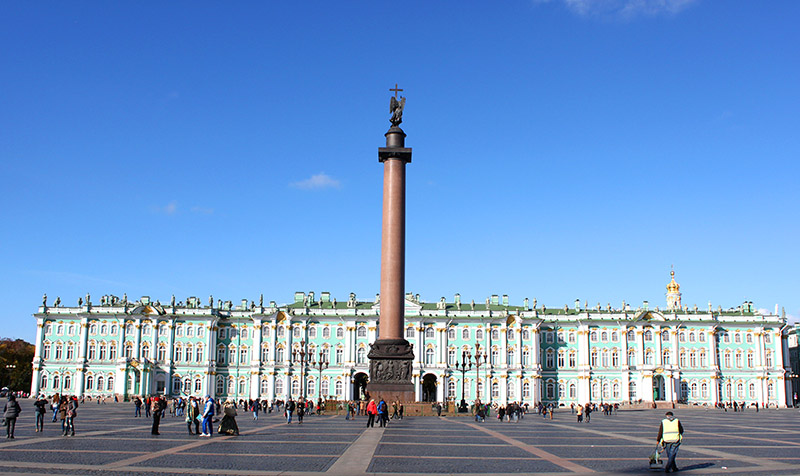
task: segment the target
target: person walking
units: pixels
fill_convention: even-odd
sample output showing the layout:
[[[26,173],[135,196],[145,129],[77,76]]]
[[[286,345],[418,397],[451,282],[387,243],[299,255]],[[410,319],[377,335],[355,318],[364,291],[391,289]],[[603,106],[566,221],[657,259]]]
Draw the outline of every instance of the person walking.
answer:
[[[151,410],[153,421],[151,432],[152,435],[160,435],[159,430],[160,421],[162,417],[162,414],[166,405],[166,401],[161,398],[157,396],[152,398],[151,403]]]
[[[307,409],[306,403],[302,397],[301,397],[298,402],[296,406],[296,412],[297,416],[298,424],[302,424],[303,423],[303,419]]]
[[[296,404],[292,399],[291,396],[287,401],[284,407],[284,409],[285,415],[287,419],[287,424],[290,424],[292,419],[292,415],[296,408]]]
[[[211,433],[213,432],[212,425],[212,419],[214,415],[215,404],[213,399],[209,395],[205,395],[205,403],[202,414],[202,434],[199,436],[207,437],[211,437]]]
[[[381,398],[377,406],[378,415],[379,423],[379,427],[386,427],[388,423],[388,406],[383,398]]]
[[[584,407],[580,404],[579,404],[576,409],[577,419],[577,423],[579,423],[583,422],[583,417]]]
[[[377,406],[373,398],[368,404],[366,408],[366,412],[368,417],[367,427],[374,427],[375,418],[377,414]]]
[[[61,398],[58,394],[54,394],[52,398],[51,402],[53,413],[52,423],[57,421],[58,413],[58,409],[61,399]]]
[[[668,459],[665,468],[665,473],[679,471],[675,461],[676,457],[682,438],[684,430],[680,421],[675,417],[671,411],[665,413],[665,417],[661,422],[658,432],[657,440],[665,449]]]
[[[198,418],[200,414],[200,411],[198,403],[194,396],[191,396],[187,403],[186,419],[188,432],[189,434],[193,434],[200,435],[200,422]],[[192,424],[195,428],[195,432],[192,431]]]
[[[72,397],[67,399],[65,407],[66,407],[65,424],[64,436],[75,436],[75,419],[77,415],[77,409],[79,405],[77,397]]]
[[[5,422],[8,439],[14,439],[14,433],[16,420],[22,410],[13,393],[9,393],[7,402],[4,407],[3,411],[3,415]]]
[[[135,410],[134,417],[141,417],[141,413],[142,401],[137,395],[135,398],[134,396],[133,402],[135,406]]]
[[[35,413],[36,419],[35,432],[43,432],[43,426],[44,418],[47,412],[48,401],[41,394],[34,404]]]

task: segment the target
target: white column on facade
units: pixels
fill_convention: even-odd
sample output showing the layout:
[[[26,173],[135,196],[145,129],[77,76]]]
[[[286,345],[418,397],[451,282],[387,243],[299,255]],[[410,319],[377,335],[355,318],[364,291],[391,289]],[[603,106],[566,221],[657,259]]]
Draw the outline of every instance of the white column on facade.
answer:
[[[654,363],[657,367],[659,366],[663,366],[662,353],[661,326],[654,326],[653,333],[654,331],[655,353]],[[665,381],[665,387],[668,385]]]
[[[766,347],[765,338],[765,331],[763,327],[757,329],[755,334],[756,338],[755,340],[756,344],[755,355],[756,361],[754,363],[759,370],[763,370],[765,363],[764,352]]]
[[[643,334],[644,332],[642,327],[637,326],[635,332],[636,337],[637,359],[637,367],[641,368],[644,364],[645,360],[645,350]]]
[[[276,353],[278,341],[277,340],[277,325],[272,321],[268,322],[262,324],[269,328],[268,353],[268,362],[265,364],[273,368],[276,364]],[[270,381],[270,388],[272,389],[272,385],[274,382],[274,376]],[[273,396],[274,398],[274,390],[271,390]]]
[[[590,333],[588,326],[582,324],[578,326],[577,336],[578,340],[577,351],[578,367],[585,370],[590,368],[590,354],[591,352],[589,339]]]
[[[134,341],[134,346],[133,350],[132,357],[137,360],[141,358],[141,351],[140,349],[141,345],[142,325],[141,321],[138,317],[134,322],[135,322],[134,326],[135,330]]]
[[[31,396],[36,396],[39,392],[41,382],[40,373],[40,368],[42,367],[41,352],[43,341],[44,331],[43,333],[45,319],[41,318],[37,318],[37,327],[35,345],[33,363],[33,372],[31,384]]]
[[[415,372],[413,376],[413,383],[415,391],[415,400],[419,402],[420,400],[421,402],[422,398],[421,392],[422,394],[421,385],[421,379],[420,372]]]
[[[83,394],[85,386],[85,370],[87,353],[88,337],[89,324],[88,323],[88,316],[82,316],[80,323],[80,336],[78,356],[78,366],[76,370],[75,383],[75,392],[76,396],[81,397]]]
[[[421,321],[417,327],[417,336],[416,334],[417,345],[415,346],[417,350],[416,355],[416,360],[418,367],[423,367],[425,348],[425,337],[424,339],[425,328]],[[422,397],[418,397],[416,401],[420,401]],[[421,393],[421,390],[418,391]]]
[[[507,336],[508,328],[505,326],[501,326],[500,329],[501,336],[500,337],[500,360],[499,365],[503,368],[507,368],[508,363],[507,358],[508,341]],[[505,395],[505,391],[500,394]]]
[[[502,374],[499,379],[500,390],[500,394],[499,399],[501,404],[506,405],[508,402],[507,388],[508,382],[508,377],[507,373]]]
[[[294,326],[298,324],[290,321],[288,321],[286,327],[285,339],[286,343],[286,350],[282,364],[289,366],[291,365],[291,360],[293,349],[292,345],[294,337],[293,336],[294,330]],[[291,390],[290,387],[287,391],[287,395],[291,395]],[[289,381],[287,375],[287,383]]]
[[[353,335],[355,328],[353,323],[348,322],[345,323],[344,344],[344,354],[343,358],[344,360],[343,365],[348,366],[354,365],[355,359],[354,355],[355,351],[355,345]],[[335,327],[333,330],[335,331]]]
[[[437,327],[436,331],[437,331],[438,342],[437,347],[437,358],[436,365],[442,367],[447,367],[447,344],[446,335],[447,331],[446,327]]]

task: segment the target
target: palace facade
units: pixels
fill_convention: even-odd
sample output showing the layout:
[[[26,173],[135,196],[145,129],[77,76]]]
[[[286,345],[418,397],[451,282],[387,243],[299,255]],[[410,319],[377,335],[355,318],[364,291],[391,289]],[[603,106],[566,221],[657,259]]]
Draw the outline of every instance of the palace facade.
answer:
[[[475,400],[504,403],[508,401],[569,403],[602,402],[683,402],[709,405],[732,401],[784,407],[793,398],[785,317],[757,312],[749,301],[735,308],[702,310],[681,305],[679,286],[673,278],[667,287],[667,308],[651,308],[647,302],[636,308],[624,302],[620,308],[580,305],[550,308],[525,299],[521,306],[510,305],[507,296],[492,295],[485,303],[466,303],[456,294],[453,301],[423,302],[410,293],[405,298],[405,338],[414,345],[413,380],[418,401]],[[358,301],[353,293],[346,302],[338,302],[327,293],[296,293],[292,304],[210,301],[205,306],[195,297],[165,305],[144,296],[136,302],[105,295],[96,306],[88,296],[75,307],[47,306],[46,299],[38,310],[32,393],[58,393],[93,396],[114,394],[121,398],[158,393],[170,396],[209,395],[221,398],[286,399],[290,396],[341,400],[360,398],[369,379],[368,347],[377,337],[380,297],[371,302]]]

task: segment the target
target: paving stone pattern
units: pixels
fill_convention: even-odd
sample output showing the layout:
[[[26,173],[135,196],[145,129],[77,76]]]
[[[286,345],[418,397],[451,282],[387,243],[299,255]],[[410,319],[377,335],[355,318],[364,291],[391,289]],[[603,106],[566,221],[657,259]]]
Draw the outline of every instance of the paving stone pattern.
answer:
[[[32,402],[22,401],[24,412],[17,423],[16,440],[0,439],[0,474],[39,475],[124,475],[181,476],[200,474],[223,475],[304,475],[415,474],[419,475],[538,474],[650,474],[646,460],[655,445],[655,437],[663,410],[621,411],[612,417],[594,413],[590,423],[578,424],[568,409],[556,413],[554,421],[530,414],[518,423],[500,422],[494,417],[480,424],[467,417],[413,417],[391,422],[388,428],[366,428],[364,416],[347,422],[342,415],[307,416],[303,424],[286,424],[280,414],[262,414],[256,422],[249,413],[242,412],[237,419],[242,435],[205,438],[189,435],[183,417],[167,417],[161,422],[160,436],[150,436],[151,419],[132,417],[133,406],[124,403],[100,405],[88,402],[79,408],[75,437],[60,437],[60,424],[46,420],[44,433],[34,433]],[[800,412],[790,409],[739,413],[694,408],[675,410],[687,431],[677,460],[683,474],[800,475],[800,432],[796,431]]]

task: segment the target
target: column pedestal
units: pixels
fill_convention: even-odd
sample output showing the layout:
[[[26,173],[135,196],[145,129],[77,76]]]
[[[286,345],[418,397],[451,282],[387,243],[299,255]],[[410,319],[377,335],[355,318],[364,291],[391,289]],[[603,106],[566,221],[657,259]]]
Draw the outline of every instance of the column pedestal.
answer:
[[[370,379],[367,388],[372,398],[382,398],[387,401],[414,402],[415,398],[414,385],[410,382],[414,355],[411,344],[405,339],[380,339],[370,345],[371,349],[368,355],[370,362]]]

